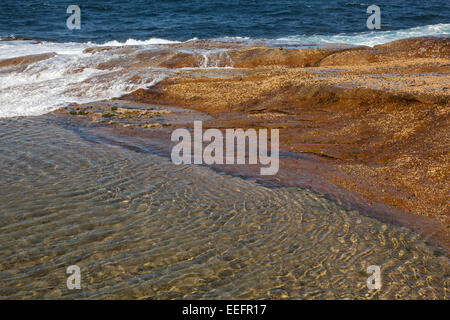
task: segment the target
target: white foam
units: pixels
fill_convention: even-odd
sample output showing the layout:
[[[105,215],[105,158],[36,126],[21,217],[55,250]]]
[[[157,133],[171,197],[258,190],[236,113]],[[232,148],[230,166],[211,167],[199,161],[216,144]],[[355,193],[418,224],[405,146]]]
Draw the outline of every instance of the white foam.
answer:
[[[178,41],[173,41],[164,39],[156,38],[151,38],[147,40],[141,40],[129,39],[124,42],[120,42],[115,40],[106,42],[107,43],[99,44],[99,46],[137,46],[150,45],[167,44],[171,44],[182,43]]]
[[[73,42],[65,43],[41,42],[29,40],[31,41],[0,41],[0,60],[22,56],[40,54],[45,53],[54,52],[58,54],[81,54],[84,50],[90,46],[89,44],[77,43],[71,43]]]
[[[434,24],[436,25],[431,25],[399,30],[387,31],[380,30],[349,34],[301,36],[303,35],[285,37],[278,39],[284,41],[313,42],[337,43],[372,46],[385,43],[396,40],[410,37],[429,36],[450,35],[450,24]]]
[[[98,69],[97,66],[101,63],[106,62],[117,57],[105,52],[98,52],[97,54],[83,53],[85,49],[94,46],[93,44],[71,43],[56,43],[46,42],[38,43],[34,41],[14,41],[10,42],[0,43],[0,59],[53,52],[57,53],[54,57],[33,63],[23,71],[5,72],[0,72],[0,117],[31,116],[43,114],[64,106],[70,103],[85,103],[97,100],[114,98],[138,89],[150,86],[162,80],[166,75],[163,71],[158,69],[122,71],[120,67],[116,67],[112,63],[112,68],[107,70]],[[137,83],[128,80],[135,75],[141,76],[143,80]]]

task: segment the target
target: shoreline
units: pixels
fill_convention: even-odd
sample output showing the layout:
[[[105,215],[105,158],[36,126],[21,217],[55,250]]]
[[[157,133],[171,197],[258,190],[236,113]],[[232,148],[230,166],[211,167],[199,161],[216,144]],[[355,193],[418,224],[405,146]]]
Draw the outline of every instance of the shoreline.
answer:
[[[179,69],[175,73],[148,89],[140,89],[119,99],[109,100],[95,116],[91,104],[70,106],[55,113],[98,121],[104,113],[111,113],[106,126],[113,125],[113,131],[130,136],[137,135],[133,128],[138,127],[138,131],[169,132],[187,124],[151,124],[148,120],[162,115],[155,111],[138,115],[122,110],[126,117],[111,109],[115,101],[127,100],[133,103],[175,107],[202,112],[210,118],[204,122],[205,128],[280,128],[281,166],[289,172],[276,183],[300,185],[328,196],[348,207],[390,222],[408,226],[424,235],[448,257],[450,252],[450,220],[446,196],[449,191],[449,135],[447,131],[450,122],[449,105],[450,38],[423,37],[400,40],[373,47],[310,49],[296,49],[257,47],[238,47],[208,58],[221,68],[232,59],[235,69],[188,69],[199,65],[199,60],[194,54],[177,51],[168,51],[160,57],[153,53],[133,62],[129,68],[143,68],[154,66]],[[178,49],[197,49],[215,45],[204,41],[173,45]],[[239,169],[244,176],[252,176],[251,169]],[[123,52],[123,48],[99,48],[103,50]],[[76,116],[68,113],[78,108]],[[79,115],[80,110],[89,113]],[[224,47],[233,47],[229,42]]]

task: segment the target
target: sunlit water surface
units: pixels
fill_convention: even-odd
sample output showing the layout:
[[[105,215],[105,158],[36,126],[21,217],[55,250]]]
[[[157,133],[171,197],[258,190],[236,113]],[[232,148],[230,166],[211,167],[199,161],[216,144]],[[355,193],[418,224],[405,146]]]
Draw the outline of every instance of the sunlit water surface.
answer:
[[[408,229],[382,223],[353,211],[347,211],[328,199],[307,190],[291,187],[269,188],[249,180],[218,173],[206,167],[196,166],[175,166],[167,158],[149,153],[138,153],[122,147],[93,142],[71,129],[43,118],[0,119],[0,298],[143,298],[162,299],[185,298],[193,299],[306,298],[446,298],[450,268],[443,257],[436,257],[433,251],[419,236]],[[368,276],[365,272],[369,265],[380,265],[382,273],[382,289],[371,291],[365,286]],[[77,264],[81,269],[81,290],[68,290],[66,286],[66,267]]]

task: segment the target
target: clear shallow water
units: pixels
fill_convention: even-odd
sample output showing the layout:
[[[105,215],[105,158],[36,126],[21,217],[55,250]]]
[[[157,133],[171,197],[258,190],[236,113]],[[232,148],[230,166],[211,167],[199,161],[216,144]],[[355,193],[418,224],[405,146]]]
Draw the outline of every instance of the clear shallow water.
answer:
[[[269,188],[244,179],[221,174],[201,166],[173,166],[167,158],[147,153],[139,153],[120,147],[96,143],[82,137],[84,131],[62,126],[54,121],[41,118],[0,119],[0,283],[0,298],[212,298],[446,298],[450,268],[446,261],[433,255],[433,250],[416,234],[405,228],[382,223],[353,211],[349,212],[323,197],[303,189],[287,187]],[[364,272],[369,265],[381,265],[383,288],[378,292],[368,291]],[[81,268],[82,291],[66,290],[66,267],[75,264]]]

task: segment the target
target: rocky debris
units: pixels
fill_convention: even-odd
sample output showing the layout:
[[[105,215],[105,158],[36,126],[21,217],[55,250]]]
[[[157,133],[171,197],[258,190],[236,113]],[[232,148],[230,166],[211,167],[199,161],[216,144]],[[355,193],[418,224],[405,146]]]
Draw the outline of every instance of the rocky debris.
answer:
[[[56,114],[66,114],[88,120],[94,123],[100,123],[106,125],[116,125],[128,128],[159,128],[171,126],[171,123],[166,119],[164,117],[172,114],[172,111],[159,107],[158,108],[149,106],[142,108],[132,107],[115,103],[113,102],[103,101],[86,105],[72,104],[65,108],[61,108],[53,112]]]

